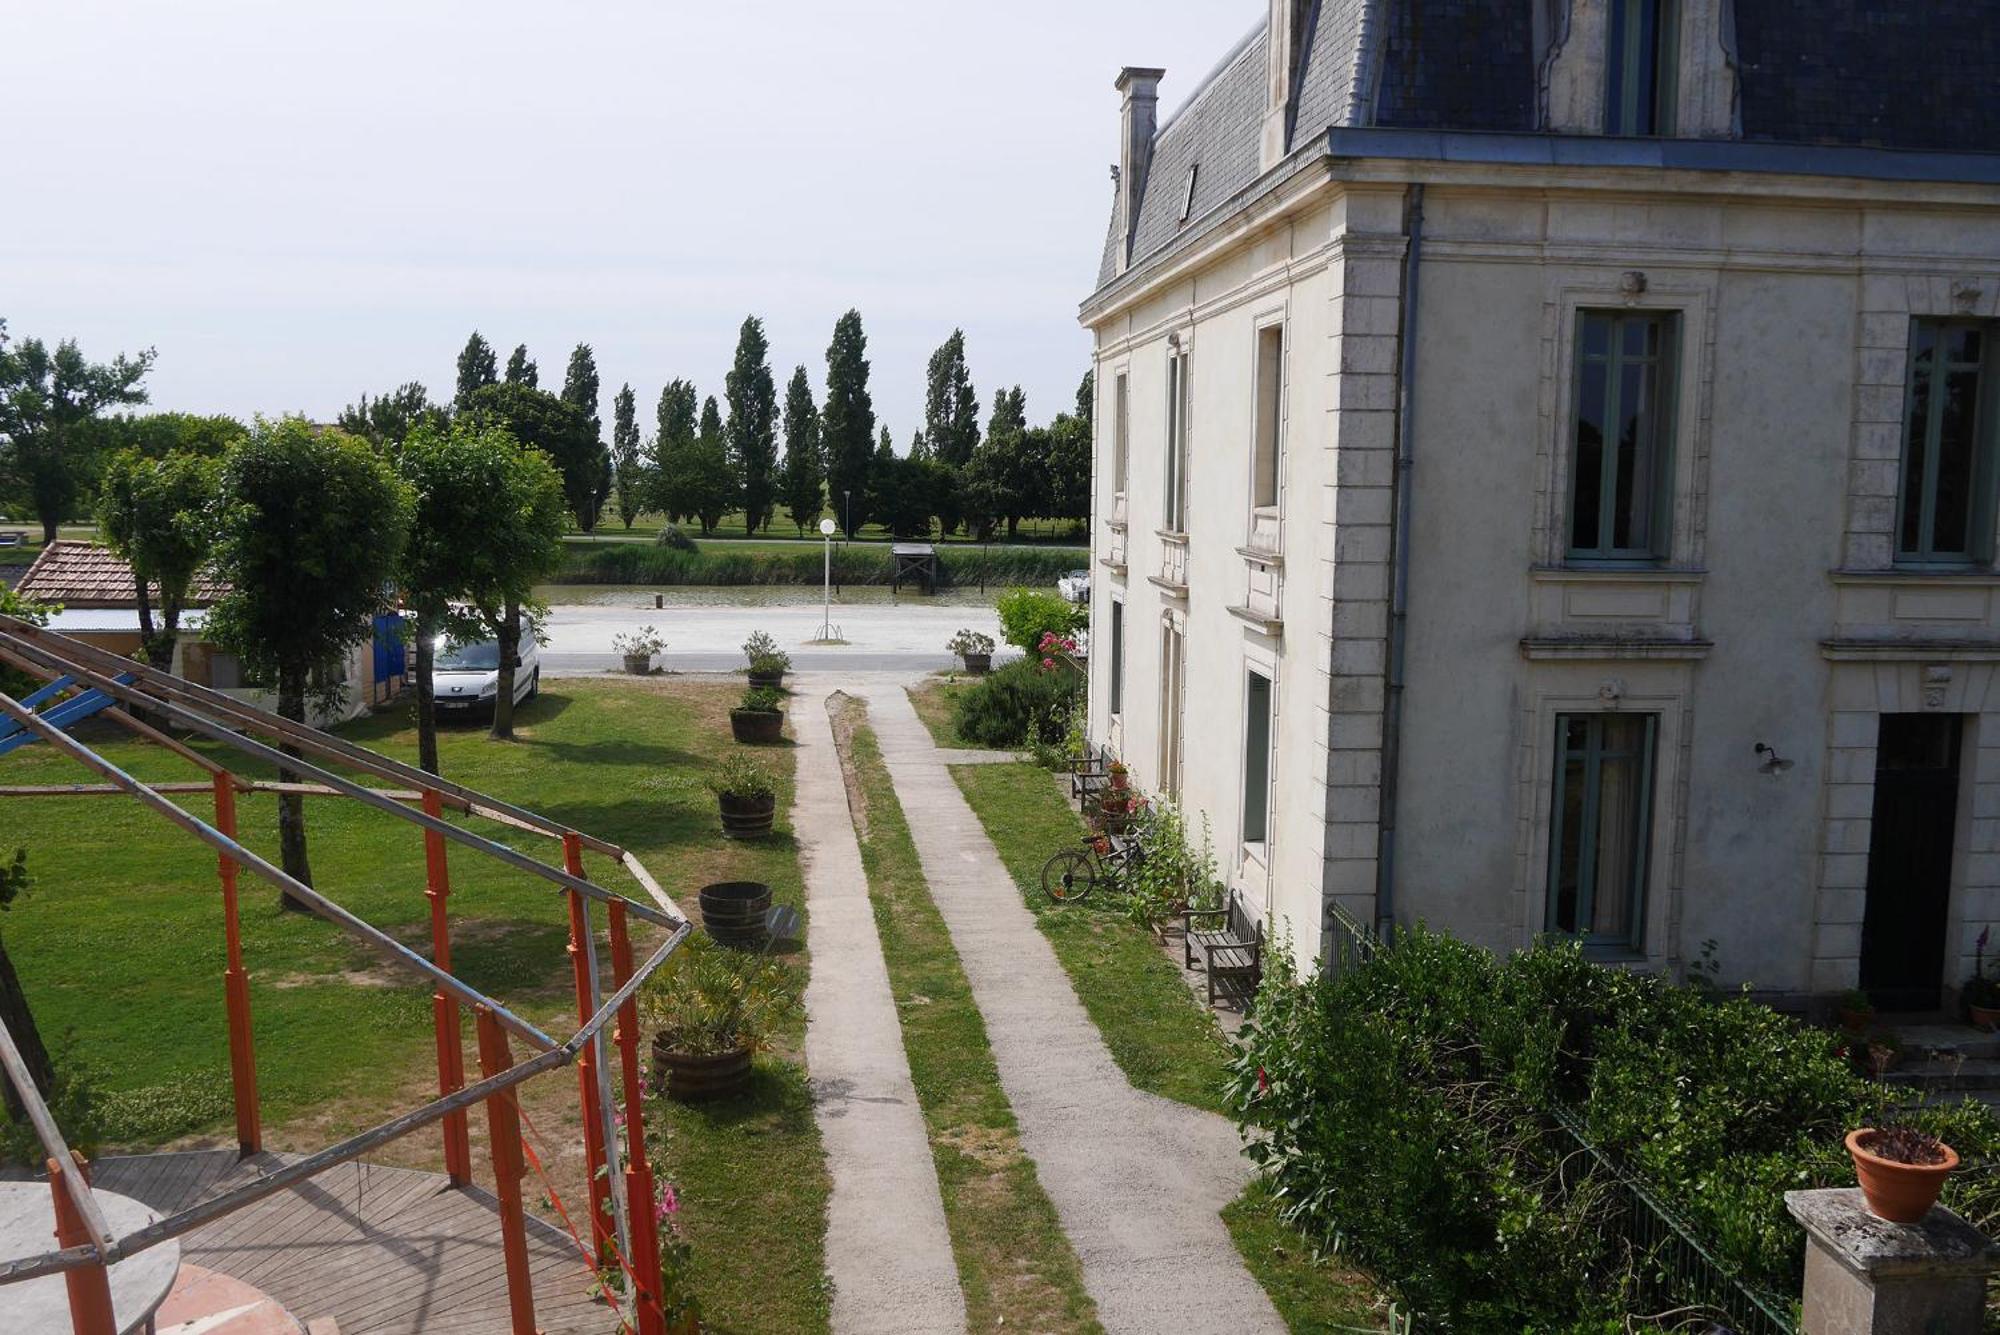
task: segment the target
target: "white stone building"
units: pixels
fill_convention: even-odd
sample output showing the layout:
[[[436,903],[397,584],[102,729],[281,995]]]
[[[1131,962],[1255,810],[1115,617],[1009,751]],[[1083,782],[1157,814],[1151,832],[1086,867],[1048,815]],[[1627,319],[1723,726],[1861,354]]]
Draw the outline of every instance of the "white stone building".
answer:
[[[1680,972],[1713,940],[1723,977],[1792,1001],[1865,984],[1889,1008],[1949,1003],[2000,903],[2000,575],[1995,559],[2000,412],[2000,2],[1956,0],[1918,7],[1844,0],[1271,0],[1270,13],[1167,123],[1156,125],[1158,70],[1124,70],[1116,200],[1099,283],[1081,311],[1095,338],[1097,406],[1091,727],[1140,781],[1210,819],[1224,876],[1306,963],[1326,946],[1330,904],[1364,921],[1428,922],[1498,950],[1553,932],[1582,935],[1603,956]]]

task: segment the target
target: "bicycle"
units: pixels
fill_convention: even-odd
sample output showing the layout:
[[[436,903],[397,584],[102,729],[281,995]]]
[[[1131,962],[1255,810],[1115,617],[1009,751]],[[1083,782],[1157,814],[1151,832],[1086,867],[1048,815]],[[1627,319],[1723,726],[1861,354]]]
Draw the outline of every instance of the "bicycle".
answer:
[[[1045,862],[1041,874],[1042,889],[1051,900],[1060,904],[1080,902],[1088,898],[1101,880],[1109,890],[1136,869],[1144,860],[1144,848],[1136,835],[1117,835],[1099,832],[1083,836],[1077,846],[1060,849]]]

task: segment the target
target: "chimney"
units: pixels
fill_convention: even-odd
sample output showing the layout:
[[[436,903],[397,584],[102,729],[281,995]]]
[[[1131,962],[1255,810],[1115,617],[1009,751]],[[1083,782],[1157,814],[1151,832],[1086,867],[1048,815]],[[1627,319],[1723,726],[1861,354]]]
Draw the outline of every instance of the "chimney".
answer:
[[[1312,6],[1309,0],[1268,0],[1267,98],[1260,143],[1260,171],[1268,171],[1288,154],[1293,115],[1293,95],[1310,36],[1306,29]]]
[[[1118,238],[1117,271],[1122,274],[1130,263],[1132,234],[1144,188],[1157,121],[1158,85],[1165,71],[1157,68],[1125,67],[1114,85],[1121,95],[1120,148],[1116,202],[1116,222]]]

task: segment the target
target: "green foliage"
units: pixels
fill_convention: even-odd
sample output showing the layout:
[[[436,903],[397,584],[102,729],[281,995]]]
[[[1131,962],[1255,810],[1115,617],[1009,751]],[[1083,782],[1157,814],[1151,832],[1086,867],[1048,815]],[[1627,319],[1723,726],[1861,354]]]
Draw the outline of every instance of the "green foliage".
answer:
[[[635,418],[635,398],[629,383],[622,386],[614,401],[614,420],[612,444],[612,461],[619,512],[624,528],[629,531],[643,509],[650,484],[640,457],[640,437]]]
[[[891,451],[886,456],[879,451],[869,473],[867,512],[872,520],[886,526],[895,537],[921,538],[929,536],[937,489],[937,476],[942,467],[931,460],[910,456],[897,456]]]
[[[746,318],[740,329],[733,365],[725,378],[725,394],[729,407],[727,439],[729,453],[737,475],[748,534],[768,525],[777,491],[776,464],[777,407],[774,382],[768,359],[768,344],[761,321],[755,316]]]
[[[774,798],[776,791],[775,780],[768,766],[761,761],[740,752],[730,752],[706,780],[706,785],[716,796],[742,801],[764,801]]]
[[[145,651],[152,666],[164,668],[171,664],[180,620],[194,579],[213,556],[216,536],[215,501],[222,467],[215,458],[176,452],[154,459],[128,448],[115,455],[106,467],[97,507],[98,522],[108,546],[132,565]],[[156,632],[152,621],[152,588],[158,588],[164,631]]]
[[[660,547],[690,554],[698,554],[700,550],[699,545],[676,523],[669,523],[661,526],[655,541]]]
[[[966,628],[960,628],[946,645],[948,652],[961,656],[986,654],[990,655],[994,651],[996,644],[992,637],[984,633]]]
[[[30,601],[4,583],[0,583],[0,613],[30,622],[35,625],[46,625],[51,612],[61,609]],[[41,684],[39,680],[4,664],[0,664],[0,692],[16,698],[31,692]]]
[[[141,415],[122,413],[98,419],[91,425],[97,438],[98,455],[107,458],[121,450],[132,449],[149,458],[160,458],[175,452],[219,458],[248,432],[241,420],[225,415],[204,415],[179,412],[160,412]],[[414,387],[421,395],[422,386],[404,386],[404,391]],[[389,400],[374,400],[371,406],[384,404]],[[339,423],[346,429],[346,412]]]
[[[621,633],[613,637],[612,646],[614,651],[622,656],[643,656],[649,659],[665,651],[669,644],[653,625],[647,625],[634,632]]]
[[[572,464],[558,456],[558,465],[563,469],[566,486],[579,527],[586,532],[594,531],[612,484],[611,456],[603,441],[599,405],[601,386],[590,344],[580,343],[572,350],[560,398],[578,411],[589,423],[589,445]]]
[[[468,408],[477,391],[496,382],[497,357],[492,346],[476,329],[469,337],[457,360],[454,406],[461,411]],[[533,381],[529,380],[528,387],[533,388]]]
[[[1021,747],[1035,737],[1046,743],[1060,743],[1066,731],[1068,712],[1080,690],[1082,675],[1064,663],[1045,670],[1037,659],[1021,659],[1004,665],[978,681],[959,698],[955,720],[958,733],[969,742],[983,746],[1004,748]]]
[[[1184,813],[1175,805],[1163,800],[1150,803],[1139,814],[1135,829],[1146,854],[1124,881],[1126,911],[1135,923],[1148,928],[1188,906],[1202,908],[1221,906],[1226,894],[1217,870],[1208,817],[1203,814],[1199,844],[1191,839]]]
[[[504,378],[506,383],[523,384],[531,388],[537,388],[539,380],[537,364],[529,357],[525,344],[519,344],[510,355],[505,367]]]
[[[717,1056],[762,1043],[800,1006],[800,994],[792,970],[780,961],[723,947],[699,933],[688,937],[663,966],[640,990],[641,1009],[658,1041],[674,1053],[690,1056]]]
[[[875,415],[868,387],[869,364],[866,358],[866,338],[858,310],[851,310],[839,318],[827,354],[826,398],[822,419],[822,435],[828,482],[828,499],[847,536],[851,539],[867,519],[867,481],[873,461]]]
[[[580,528],[594,527],[606,454],[590,417],[569,401],[523,384],[495,383],[474,391],[465,412],[474,426],[505,428],[522,447],[543,452],[560,474],[564,501]]]
[[[569,547],[559,579],[571,583],[686,585],[820,585],[823,575],[823,553],[819,545],[790,544],[777,549],[758,543],[718,541],[698,545],[678,532],[672,538],[663,530],[655,545],[617,543],[577,544]],[[981,583],[1050,582],[1087,561],[1088,553],[1075,548],[1026,546],[995,549],[944,547],[937,557],[944,586],[972,587]],[[835,544],[831,565],[835,581],[854,584],[886,584],[891,576],[891,559],[886,545],[871,543]]]
[[[121,1143],[136,1138],[126,1134],[133,1119],[119,1105],[119,1095],[105,1093],[72,1035],[58,1040],[44,1101],[67,1146],[89,1159],[106,1139]],[[0,1107],[0,1164],[44,1169],[48,1157],[32,1124],[24,1114],[17,1119]],[[193,1123],[184,1122],[166,1133],[171,1136],[218,1120],[210,1116]],[[223,1096],[223,1116],[230,1112],[225,1084]],[[218,1087],[211,1076],[204,1081],[212,1089]]]
[[[739,711],[770,714],[780,712],[786,695],[780,690],[768,687],[748,687],[745,692],[740,703],[737,707]]]
[[[1021,386],[1017,384],[1010,389],[1004,387],[996,393],[986,434],[989,441],[999,437],[1021,431],[1026,429],[1025,395]]]
[[[1043,493],[1043,517],[1083,521],[1089,517],[1092,450],[1091,426],[1087,418],[1065,414],[1058,417],[1046,432],[1046,453],[1043,463],[1047,478]]]
[[[824,507],[825,463],[821,442],[821,425],[805,366],[796,366],[786,392],[783,422],[785,449],[783,485],[787,513],[801,534],[817,523]]]
[[[364,393],[358,403],[346,406],[335,421],[342,430],[368,440],[379,448],[399,448],[419,423],[441,428],[449,415],[444,407],[430,403],[425,385],[409,381],[388,394],[371,399]]]
[[[1087,618],[1084,611],[1057,594],[1026,588],[1016,588],[1000,596],[996,608],[1005,640],[1032,656],[1039,657],[1043,635],[1070,636],[1083,626]]]
[[[789,671],[792,665],[788,654],[781,650],[773,637],[766,632],[759,631],[752,634],[744,643],[743,648],[750,671],[761,676]]]
[[[979,401],[966,364],[963,330],[956,329],[931,356],[927,367],[924,436],[935,459],[954,469],[967,464],[981,437],[978,421]]]
[[[109,363],[88,363],[74,340],[62,340],[52,352],[40,339],[29,338],[10,347],[0,321],[0,491],[16,489],[26,494],[43,528],[45,542],[55,538],[57,527],[92,486],[99,436],[92,426],[104,408],[147,401],[142,383],[156,356],[150,348],[131,358],[121,354]]]

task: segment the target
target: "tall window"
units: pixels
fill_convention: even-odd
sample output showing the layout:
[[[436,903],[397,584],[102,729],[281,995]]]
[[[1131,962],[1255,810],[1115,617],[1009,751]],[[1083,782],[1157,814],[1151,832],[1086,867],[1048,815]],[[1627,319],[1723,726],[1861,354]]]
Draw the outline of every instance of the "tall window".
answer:
[[[2000,437],[2000,394],[1993,389],[2000,365],[1993,323],[1919,319],[1912,325],[1897,539],[1898,560],[1962,564],[1991,560],[1993,549],[1996,437]]]
[[[1580,937],[1596,945],[1637,950],[1643,943],[1643,914],[1649,858],[1651,796],[1657,716],[1652,714],[1604,713],[1557,716],[1557,761],[1552,809],[1548,920],[1550,931]]]
[[[1110,647],[1109,714],[1114,717],[1122,715],[1122,695],[1124,664],[1124,608],[1121,602],[1114,600],[1110,602]]]
[[[1246,709],[1244,739],[1242,813],[1242,838],[1246,844],[1262,845],[1268,838],[1272,705],[1272,681],[1253,669],[1246,674]]]
[[[1127,488],[1128,456],[1128,382],[1126,374],[1121,372],[1114,379],[1112,430],[1112,471],[1114,492],[1122,494]]]
[[[1671,464],[1678,319],[1671,313],[1579,312],[1577,386],[1571,470],[1571,505],[1568,556],[1583,560],[1653,560],[1667,557],[1671,530]]]
[[[1187,448],[1189,395],[1188,390],[1188,355],[1181,352],[1170,353],[1168,365],[1168,403],[1163,526],[1170,532],[1185,533],[1187,526]]]
[[[1159,767],[1161,792],[1169,799],[1178,799],[1180,788],[1181,745],[1184,710],[1184,637],[1180,630],[1169,624],[1163,628],[1162,638],[1160,690]]]
[[[1253,465],[1252,506],[1259,508],[1275,508],[1278,503],[1281,441],[1280,437],[1283,383],[1283,329],[1281,325],[1272,325],[1258,331],[1256,350],[1256,414]]]
[[[1676,94],[1674,32],[1679,11],[1675,0],[1611,0],[1607,57],[1606,134],[1626,136],[1670,135],[1673,131],[1673,105]]]

